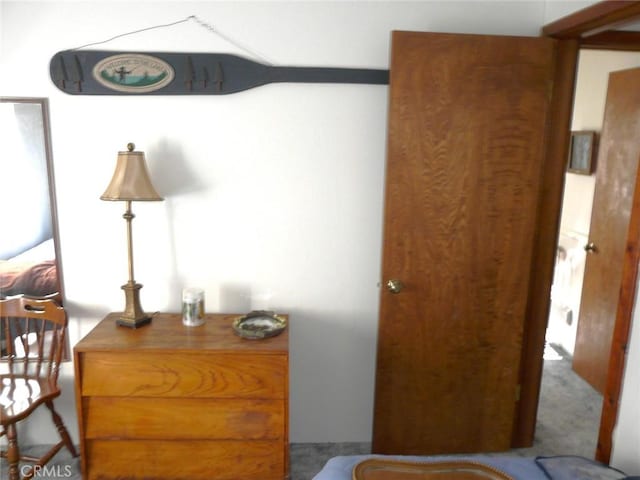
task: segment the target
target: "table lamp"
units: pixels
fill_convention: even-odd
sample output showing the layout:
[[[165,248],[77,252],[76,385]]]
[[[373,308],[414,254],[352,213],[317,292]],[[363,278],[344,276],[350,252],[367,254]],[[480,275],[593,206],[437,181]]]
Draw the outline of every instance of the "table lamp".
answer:
[[[123,216],[127,223],[128,261],[129,281],[121,287],[125,293],[126,305],[122,316],[115,322],[119,325],[135,328],[151,323],[151,317],[143,311],[140,302],[139,293],[142,285],[135,282],[134,277],[132,240],[132,220],[134,216],[131,209],[132,201],[163,201],[155,190],[151,182],[146,165],[144,153],[139,151],[134,151],[136,146],[131,142],[127,146],[128,151],[118,153],[116,168],[110,183],[100,199],[110,201],[126,201],[126,210]]]

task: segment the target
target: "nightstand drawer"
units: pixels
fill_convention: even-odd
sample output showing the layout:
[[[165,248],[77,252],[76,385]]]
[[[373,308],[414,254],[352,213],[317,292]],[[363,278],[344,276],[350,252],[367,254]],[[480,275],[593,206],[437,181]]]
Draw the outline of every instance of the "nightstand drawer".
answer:
[[[166,439],[169,431],[173,440],[186,439],[234,439],[257,440],[272,439],[282,440],[285,436],[285,403],[281,400],[221,399],[209,399],[187,398],[178,400],[170,398],[158,398],[151,400],[139,397],[130,398],[116,397],[91,397],[83,399],[84,423],[86,427],[85,436],[89,439],[108,439],[112,438],[127,439]]]
[[[86,456],[88,467],[87,480],[145,479],[196,480],[283,480],[285,468],[285,445],[281,442],[258,441],[252,442],[226,441],[110,441],[88,440]]]
[[[82,396],[166,397],[235,398],[285,398],[287,389],[287,358],[283,355],[238,354],[156,353],[121,352],[116,354],[109,352],[88,352],[80,354]]]

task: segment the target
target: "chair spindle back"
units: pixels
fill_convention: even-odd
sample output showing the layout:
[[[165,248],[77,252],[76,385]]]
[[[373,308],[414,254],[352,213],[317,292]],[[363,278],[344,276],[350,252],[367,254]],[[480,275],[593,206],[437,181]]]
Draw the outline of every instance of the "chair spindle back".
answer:
[[[59,367],[65,347],[65,338],[67,319],[65,310],[52,299],[35,299],[21,296],[0,300],[0,361],[6,365],[7,374],[15,376],[34,376],[51,379],[57,382]]]

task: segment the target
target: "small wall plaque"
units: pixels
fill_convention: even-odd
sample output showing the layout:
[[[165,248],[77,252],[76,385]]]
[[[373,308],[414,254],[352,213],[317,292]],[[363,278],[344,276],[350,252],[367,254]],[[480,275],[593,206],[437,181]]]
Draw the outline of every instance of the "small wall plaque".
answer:
[[[568,167],[568,171],[574,173],[587,175],[591,175],[594,171],[595,163],[596,135],[596,131],[573,131],[571,134],[571,139],[569,151]]]

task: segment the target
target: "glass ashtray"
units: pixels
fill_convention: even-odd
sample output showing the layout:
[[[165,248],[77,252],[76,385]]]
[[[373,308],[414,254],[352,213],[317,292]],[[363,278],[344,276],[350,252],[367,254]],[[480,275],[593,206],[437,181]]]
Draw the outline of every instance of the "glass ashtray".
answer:
[[[286,319],[277,315],[273,312],[267,311],[253,311],[245,315],[234,319],[232,326],[235,333],[242,338],[251,339],[262,339],[277,336],[286,328],[287,324]]]

